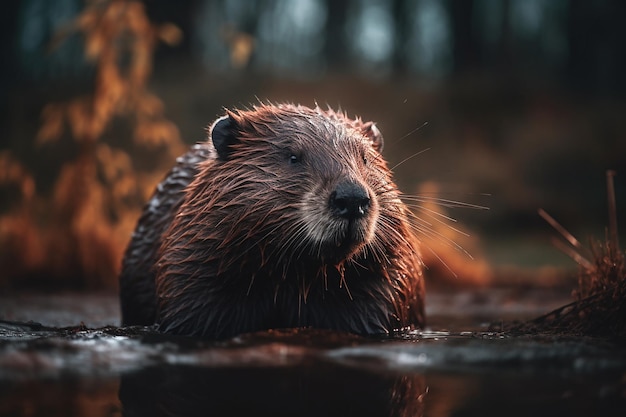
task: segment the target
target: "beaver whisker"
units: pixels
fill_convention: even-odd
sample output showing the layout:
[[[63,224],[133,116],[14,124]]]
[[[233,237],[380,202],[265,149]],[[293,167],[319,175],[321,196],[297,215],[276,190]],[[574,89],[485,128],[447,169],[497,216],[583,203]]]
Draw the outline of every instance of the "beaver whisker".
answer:
[[[438,211],[429,208],[422,204],[409,203],[405,203],[406,206],[412,208],[412,209],[421,211],[425,215],[436,222],[457,233],[463,236],[469,237],[469,234],[453,226],[446,222],[457,223],[456,219]],[[415,211],[411,211],[410,216],[419,223],[432,229],[435,229],[433,224],[418,216]]]
[[[454,278],[458,278],[458,274],[452,269],[430,245],[422,245],[432,254],[453,276]],[[464,251],[467,255],[471,257],[466,251]]]
[[[482,210],[489,210],[489,207],[460,201],[434,197],[429,197],[421,195],[401,195],[401,199],[411,201],[425,203],[430,203],[442,206],[448,208],[464,208]]]
[[[267,242],[274,247],[274,249],[271,254],[272,258],[276,253],[280,253],[275,263],[281,264],[283,257],[293,249],[297,249],[300,243],[297,239],[305,233],[304,226],[299,222],[295,222],[282,232],[289,237],[285,240],[283,240],[281,235],[277,235]]]
[[[426,222],[411,211],[410,216],[415,222],[410,223],[411,226],[416,232],[425,236],[436,240],[442,244],[462,252],[470,259],[474,259],[472,255],[461,245],[452,239],[437,231],[432,224]],[[457,231],[457,229],[450,227],[453,230]]]
[[[364,257],[367,257],[367,253],[369,252],[372,259],[378,264],[385,264],[383,265],[389,264],[389,259],[384,253],[384,249],[382,246],[382,244],[376,236],[373,240],[366,245],[365,245],[363,249]]]
[[[424,149],[419,151],[405,158],[398,163],[396,164],[392,167],[389,169],[392,171],[396,169],[403,164],[416,157],[432,149],[430,148],[426,148]]]
[[[393,145],[398,143],[417,132],[426,126],[430,122],[426,121],[420,125],[410,131],[404,135],[399,138],[392,141]]]
[[[317,232],[323,227],[322,223],[321,216],[315,216],[314,214],[307,211],[301,211],[301,215],[297,222],[298,232],[298,236],[291,236],[295,242],[297,238],[302,237],[294,249],[298,249],[297,258],[300,258],[307,248],[312,249],[311,245],[306,243],[310,241],[315,242],[319,242],[319,238],[311,234],[311,230]],[[312,251],[310,255],[314,255]]]
[[[265,246],[274,247],[274,249],[267,255],[267,262],[272,261],[274,265],[283,265],[282,280],[287,279],[287,274],[290,264],[293,259],[291,257],[286,259],[287,263],[284,263],[283,259],[287,253],[292,253],[291,250],[297,250],[299,245],[298,238],[303,234],[302,227],[299,227],[295,224],[289,227],[284,233],[291,236],[285,242],[279,241],[279,235],[265,242]],[[282,225],[278,225],[273,229],[264,237],[272,235],[279,231]],[[279,252],[279,256],[276,260],[274,257]]]
[[[399,245],[407,245],[410,243],[405,236],[400,233],[397,229],[397,225],[393,222],[383,213],[380,214],[380,220],[381,228],[386,237],[395,243]],[[411,227],[410,222],[407,226]]]
[[[287,241],[277,246],[274,252],[280,252],[280,254],[276,261],[278,265],[283,263],[283,258],[287,259],[286,268],[288,269],[293,260],[298,259],[301,254],[306,248],[305,239],[301,239],[306,235],[306,227],[298,222],[290,227],[287,232],[290,236]],[[294,256],[286,258],[287,254],[292,254],[297,252],[301,252],[299,256]]]
[[[397,190],[383,184],[379,189],[374,189],[373,191],[379,200],[381,200],[381,206],[388,204],[392,206],[398,206],[401,201],[402,201],[398,194],[399,194]]]
[[[382,238],[377,235],[375,235],[374,239],[365,247],[372,251],[372,256],[377,263],[380,264],[387,265],[391,264],[391,260],[386,252],[383,238]],[[388,234],[384,226],[381,226],[381,234]],[[382,215],[380,219],[382,225],[384,223],[384,219]]]
[[[436,222],[457,233],[463,236],[467,237],[471,236],[469,234],[453,226],[445,221],[456,223],[457,221],[456,219],[434,210],[428,208],[422,205],[414,204],[407,204],[408,207],[424,212],[425,215],[432,219]],[[429,225],[433,226],[432,224]]]
[[[251,274],[250,280],[247,291],[246,290],[246,295],[249,296],[254,282],[256,277],[256,274],[252,273],[254,274]]]

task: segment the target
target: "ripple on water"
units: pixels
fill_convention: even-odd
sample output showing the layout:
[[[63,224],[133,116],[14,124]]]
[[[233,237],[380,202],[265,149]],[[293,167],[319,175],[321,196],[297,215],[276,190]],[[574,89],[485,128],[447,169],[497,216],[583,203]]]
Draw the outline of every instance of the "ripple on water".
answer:
[[[347,366],[356,366],[380,372],[422,372],[426,371],[487,372],[519,371],[543,373],[548,372],[592,372],[626,369],[626,353],[621,349],[602,341],[513,336],[496,332],[456,332],[429,330],[408,332],[397,337],[380,339],[361,338],[341,333],[315,330],[292,330],[263,332],[238,337],[228,341],[212,342],[160,335],[149,328],[125,328],[108,327],[99,329],[75,328],[56,329],[33,324],[17,324],[5,323],[0,325],[0,377],[8,378],[43,375],[48,376],[74,374],[117,374],[160,365],[178,365],[212,367],[231,367],[262,366],[277,367],[292,366],[311,361],[328,361]]]

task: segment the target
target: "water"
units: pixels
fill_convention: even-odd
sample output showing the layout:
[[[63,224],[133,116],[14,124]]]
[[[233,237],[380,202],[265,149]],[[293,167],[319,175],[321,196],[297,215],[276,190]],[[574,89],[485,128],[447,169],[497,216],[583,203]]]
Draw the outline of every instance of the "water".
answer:
[[[430,294],[427,301],[431,328],[390,339],[372,339],[331,332],[310,330],[261,332],[221,342],[208,342],[160,335],[148,328],[120,329],[114,326],[119,320],[115,295],[80,295],[0,297],[0,318],[19,323],[0,322],[0,416],[197,416],[201,415],[404,416],[431,416],[626,415],[626,348],[602,340],[510,335],[486,329],[486,321],[521,319],[536,316],[567,301],[563,294],[540,291],[521,292],[485,290]],[[30,319],[44,325],[25,324]]]

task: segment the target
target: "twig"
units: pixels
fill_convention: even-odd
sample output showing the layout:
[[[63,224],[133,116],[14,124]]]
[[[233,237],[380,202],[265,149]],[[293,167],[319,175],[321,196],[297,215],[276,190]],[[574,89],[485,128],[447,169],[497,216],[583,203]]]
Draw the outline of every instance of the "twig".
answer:
[[[607,194],[609,217],[609,230],[611,250],[615,254],[620,253],[618,235],[617,217],[616,202],[614,186],[614,181],[613,179],[616,174],[615,170],[607,170],[606,174],[607,178]]]

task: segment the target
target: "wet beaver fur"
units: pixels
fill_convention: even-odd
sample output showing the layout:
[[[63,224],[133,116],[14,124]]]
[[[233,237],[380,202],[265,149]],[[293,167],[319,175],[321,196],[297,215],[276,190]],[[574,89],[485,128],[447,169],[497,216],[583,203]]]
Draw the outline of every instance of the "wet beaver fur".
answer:
[[[124,258],[120,282],[123,325],[148,325],[156,323],[163,332],[217,339],[270,328],[312,327],[366,334],[386,334],[400,328],[420,327],[424,324],[422,264],[408,218],[409,213],[381,155],[383,137],[373,123],[347,117],[344,113],[301,106],[260,104],[248,110],[228,111],[210,127],[209,140],[191,148],[158,186],[140,218]]]

